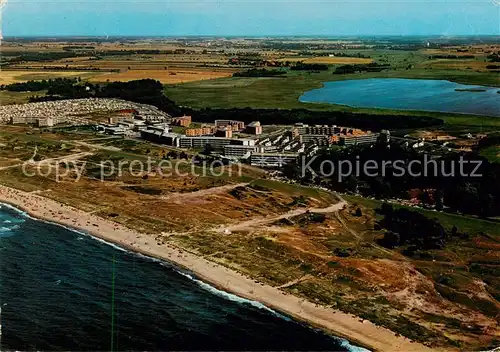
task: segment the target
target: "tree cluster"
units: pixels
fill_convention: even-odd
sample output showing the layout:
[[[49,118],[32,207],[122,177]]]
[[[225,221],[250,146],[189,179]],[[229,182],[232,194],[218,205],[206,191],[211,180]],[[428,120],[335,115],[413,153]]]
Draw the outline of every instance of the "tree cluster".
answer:
[[[351,74],[361,72],[379,72],[383,70],[390,69],[390,65],[384,64],[372,63],[368,63],[370,64],[350,64],[344,65],[337,67],[333,73],[336,74]]]
[[[17,54],[19,55],[14,54],[11,56],[16,56],[10,60],[11,63],[28,61],[41,62],[46,62],[64,59],[78,57],[84,55],[76,52],[68,52],[63,52],[21,52]]]
[[[427,250],[432,249],[439,249],[444,247],[447,233],[443,226],[435,219],[431,219],[420,213],[403,208],[394,209],[391,205],[384,203],[380,212],[384,215],[384,219],[379,222],[380,226],[389,230],[379,242],[383,246],[389,248],[393,248],[407,244],[412,245],[417,249]]]
[[[155,106],[161,110],[174,115],[181,115],[183,110],[163,94],[163,85],[158,81],[151,79],[145,79],[127,82],[115,82],[104,84],[105,85],[87,83],[83,84],[67,81],[64,84],[52,85],[48,88],[47,97],[35,98],[30,99],[33,101],[42,101],[66,99],[89,98],[114,98],[121,99],[143,104],[147,104]]]
[[[310,168],[302,171],[302,163],[284,168],[285,176],[306,184],[320,184],[333,190],[344,192],[352,192],[381,199],[400,198],[409,198],[409,191],[415,189],[423,190],[430,189],[435,190],[434,204],[439,211],[445,206],[455,211],[483,216],[500,216],[500,164],[491,162],[473,152],[436,154],[426,153],[393,143],[388,147],[384,142],[374,146],[363,145],[335,150],[324,151],[304,161]],[[347,168],[341,171],[339,166],[332,170],[324,166],[332,165],[337,166],[341,163],[353,165],[353,170],[350,174]],[[377,165],[366,173],[363,167],[369,163]],[[424,196],[421,201],[431,203],[429,197]],[[355,165],[360,165],[359,173],[354,169]],[[403,172],[394,165],[402,166]],[[346,171],[349,175],[345,176]]]
[[[319,55],[322,56],[326,56],[333,55],[336,57],[344,57],[361,58],[370,58],[370,56],[361,54],[362,53],[356,53],[338,52],[334,52],[332,53],[326,53]]]
[[[51,89],[52,88],[62,86],[72,86],[80,82],[80,78],[58,78],[54,79],[36,81],[32,80],[25,82],[20,82],[7,85],[1,85],[0,90],[5,90],[15,92],[33,92]]]
[[[316,111],[304,109],[261,109],[245,108],[215,109],[208,108],[200,110],[184,109],[185,114],[192,116],[196,121],[203,122],[211,122],[217,119],[229,119],[240,120],[248,123],[257,120],[263,121],[267,124],[292,124],[299,123],[312,124],[350,126],[375,131],[379,131],[383,129],[416,128],[442,125],[443,121],[433,117],[409,115],[403,117],[392,115],[373,115],[369,114],[337,111]]]
[[[275,70],[259,69],[252,69],[241,72],[237,72],[233,74],[233,77],[273,77],[282,75],[286,74],[286,71]]]
[[[328,70],[328,65],[324,64],[310,64],[302,62],[297,62],[295,65],[291,66],[291,70],[304,71],[324,71]]]
[[[473,55],[434,55],[433,56],[429,56],[429,59],[475,59],[475,56]]]
[[[495,53],[490,55],[486,58],[488,58],[490,62],[500,62],[500,55],[499,53]]]

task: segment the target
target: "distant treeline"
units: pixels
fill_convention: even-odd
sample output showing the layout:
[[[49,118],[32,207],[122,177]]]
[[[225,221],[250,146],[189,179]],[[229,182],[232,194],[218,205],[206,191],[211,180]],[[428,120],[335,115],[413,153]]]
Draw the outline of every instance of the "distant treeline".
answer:
[[[304,51],[313,50],[323,50],[327,49],[334,50],[338,50],[343,48],[342,44],[327,43],[323,44],[317,44],[302,42],[290,42],[274,41],[271,40],[267,41],[260,42],[260,46],[264,48],[269,48],[278,50],[282,51],[293,50],[300,50]]]
[[[27,82],[23,82],[15,83],[8,85],[1,85],[0,90],[5,90],[15,92],[33,92],[45,90],[60,86],[71,87],[82,80],[78,78],[57,78],[53,79],[37,81],[31,80]]]
[[[500,65],[488,65],[487,64],[486,69],[492,70],[495,70],[500,69]]]
[[[367,64],[356,64],[352,65],[350,64],[344,65],[337,67],[333,73],[336,74],[351,74],[361,72],[379,72],[383,70],[389,69],[392,67],[391,66],[387,64],[369,63]]]
[[[233,77],[273,77],[282,75],[286,74],[286,71],[275,70],[259,69],[252,69],[245,71],[241,72],[237,72],[233,74]]]
[[[94,47],[63,47],[65,51],[61,52],[9,52],[8,56],[10,57],[10,63],[14,63],[30,61],[35,62],[47,62],[64,59],[91,56],[114,56],[137,55],[149,55],[172,54],[182,54],[186,52],[184,49],[168,50],[120,50],[98,51],[88,49]]]
[[[487,57],[488,58],[490,62],[500,62],[500,54],[496,53],[494,54],[492,54]]]
[[[297,62],[295,65],[291,66],[291,70],[306,71],[323,71],[328,70],[328,65],[324,64],[310,64],[302,62]]]
[[[296,123],[319,124],[343,125],[375,131],[391,128],[392,129],[428,127],[442,125],[444,121],[432,117],[418,116],[372,115],[368,114],[334,111],[315,111],[304,109],[258,109],[248,108],[214,109],[207,108],[202,110],[184,109],[185,113],[192,116],[195,121],[204,122],[212,122],[217,119],[241,120],[247,123],[258,120],[266,124],[292,124]]]
[[[82,50],[95,50],[95,47],[93,46],[64,46],[62,49],[65,51]]]
[[[373,50],[390,50],[411,51],[416,51],[420,49],[427,48],[424,44],[404,44],[400,45],[384,44],[378,44],[372,47]]]
[[[260,56],[255,56],[255,54],[253,55],[238,55],[238,57],[232,57],[228,59],[227,64],[230,65],[263,65],[265,61],[260,58]]]
[[[338,52],[334,52],[336,53],[332,53],[316,54],[314,55],[323,56],[328,56],[333,55],[336,57],[343,57],[360,58],[364,58],[368,59],[371,58],[370,56],[361,54],[362,53],[352,53]]]
[[[8,54],[16,57],[10,59],[10,63],[14,63],[28,61],[43,62],[47,62],[51,61],[58,60],[83,56],[82,54],[74,52],[36,52],[30,53],[22,52],[17,55],[14,53]]]
[[[114,56],[135,55],[155,55],[178,54],[183,54],[187,51],[185,49],[167,50],[144,49],[142,50],[116,50],[100,51],[96,53],[96,55],[105,56]]]
[[[116,72],[120,72],[120,69],[103,69],[96,67],[89,67],[91,66],[83,67],[73,67],[67,64],[64,66],[55,66],[45,65],[36,68],[40,69],[54,71],[72,71],[70,72],[79,71],[95,71]],[[28,66],[16,66],[15,69],[18,70],[33,70],[33,67],[31,67],[27,65]]]
[[[475,56],[473,55],[434,55],[433,56],[429,56],[429,59],[475,59]]]

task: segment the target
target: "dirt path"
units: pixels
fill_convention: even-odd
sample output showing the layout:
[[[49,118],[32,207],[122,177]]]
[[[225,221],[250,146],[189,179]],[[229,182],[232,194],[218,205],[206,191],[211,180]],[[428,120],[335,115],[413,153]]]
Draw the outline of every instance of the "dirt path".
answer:
[[[335,215],[337,219],[346,230],[350,233],[358,240],[357,244],[359,245],[363,240],[363,236],[349,227],[346,222],[344,218],[337,212],[336,211]],[[395,257],[396,256],[401,259],[405,261],[409,261],[407,258],[401,255],[396,252],[389,250],[381,246],[374,243],[372,243],[372,246],[383,252],[391,257]]]
[[[217,187],[214,187],[198,191],[187,193],[173,193],[166,196],[162,196],[161,199],[166,200],[171,200],[175,203],[180,203],[183,201],[196,199],[201,198],[212,195],[216,195],[218,194],[225,193],[239,187],[245,187],[250,183],[240,183],[238,184],[234,184]]]
[[[262,218],[255,218],[234,224],[229,226],[223,225],[214,230],[218,232],[229,233],[236,231],[248,231],[253,230],[261,226],[265,225],[284,219],[292,218],[298,216],[302,215],[308,212],[317,213],[332,213],[337,212],[347,205],[346,201],[343,200],[338,203],[332,205],[326,208],[300,208],[292,210],[286,213],[274,216]]]
[[[118,152],[116,151],[121,151],[121,149],[117,147],[101,145],[102,144],[96,144],[90,143],[83,141],[68,141],[68,143],[72,143],[72,144],[80,146],[87,147],[91,149],[98,150],[111,151]]]
[[[287,288],[297,284],[306,280],[312,277],[311,275],[307,274],[299,278],[286,283],[280,286],[276,286],[276,288],[281,289]]]
[[[73,162],[83,158],[87,156],[93,155],[93,153],[87,152],[78,153],[59,157],[46,159],[36,162],[32,160],[27,161],[17,164],[4,167],[0,167],[0,171],[23,166],[26,162],[30,167],[35,167],[41,165],[49,166],[53,166],[57,163],[66,162]]]

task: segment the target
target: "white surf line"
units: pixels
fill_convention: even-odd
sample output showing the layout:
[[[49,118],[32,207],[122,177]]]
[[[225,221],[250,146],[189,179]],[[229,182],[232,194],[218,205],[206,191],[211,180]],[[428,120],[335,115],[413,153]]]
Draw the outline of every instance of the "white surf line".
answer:
[[[209,284],[202,280],[192,271],[180,267],[173,262],[147,255],[122,247],[119,245],[94,236],[87,232],[83,231],[51,221],[34,217],[15,206],[5,203],[0,202],[0,208],[5,207],[14,211],[32,220],[61,227],[72,232],[89,237],[101,243],[120,251],[128,253],[171,268],[177,273],[194,282],[200,287],[213,295],[221,297],[226,300],[242,304],[247,304],[256,308],[264,310],[286,321],[292,321],[305,327],[313,330],[322,331],[298,320],[292,318],[273,309],[258,301],[244,298],[232,293],[218,288]],[[369,352],[369,350],[358,346],[352,345],[350,341],[341,337],[337,336],[332,333],[327,333],[327,335],[334,339],[351,352]],[[1,332],[0,334],[0,349],[1,347]],[[0,328],[1,331],[1,323]]]

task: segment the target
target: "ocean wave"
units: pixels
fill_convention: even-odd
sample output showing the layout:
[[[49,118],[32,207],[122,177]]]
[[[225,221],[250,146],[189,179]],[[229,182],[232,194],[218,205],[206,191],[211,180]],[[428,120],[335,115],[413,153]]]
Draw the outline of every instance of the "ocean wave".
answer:
[[[84,235],[93,239],[101,243],[111,247],[122,252],[126,252],[128,253],[135,254],[133,255],[139,254],[121,247],[115,243],[109,242],[101,238],[92,235],[88,233],[68,228],[71,231],[73,231],[79,234]],[[61,225],[59,225],[63,227],[65,226]]]
[[[5,203],[0,203],[0,210],[4,207],[17,213],[21,215],[26,217],[34,219],[29,215],[29,214],[22,210],[12,205]]]
[[[13,225],[15,226],[5,227],[0,227],[0,233],[5,232],[9,232],[13,230],[19,229],[19,225]]]
[[[71,227],[52,221],[35,217],[32,216],[26,212],[16,207],[9,204],[4,203],[0,203],[0,210],[4,207],[14,211],[20,215],[34,221],[40,222],[48,224],[57,226],[65,229],[69,231],[83,235],[89,236],[97,240],[101,240],[81,230]],[[111,244],[106,242],[106,244],[111,245],[113,244]]]
[[[248,304],[254,307],[265,310],[287,321],[291,321],[291,319],[286,316],[275,311],[260,302],[247,299],[240,297],[236,295],[216,288],[196,278],[192,275],[181,270],[175,269],[176,272],[185,277],[198,284],[202,288],[211,293],[215,295],[223,298],[227,300],[243,304]]]
[[[341,346],[347,349],[351,352],[371,352],[371,351],[362,347],[352,345],[349,341],[342,338],[335,337],[340,342]]]
[[[18,225],[13,225],[15,226],[5,227],[0,227],[0,238],[4,238],[11,237],[15,235],[16,234],[11,231],[15,230],[20,228],[19,227]]]
[[[263,309],[284,320],[288,321],[292,321],[294,320],[276,311],[257,301],[249,300],[227,292],[218,289],[208,284],[181,270],[175,269],[176,272],[194,282],[198,284],[202,288],[214,295],[224,298],[224,299],[242,304],[248,304],[259,309]],[[341,344],[341,346],[347,349],[352,352],[370,352],[370,350],[360,347],[354,346],[347,340],[336,336],[332,336],[335,340]],[[315,329],[314,330],[320,331],[322,330]]]

